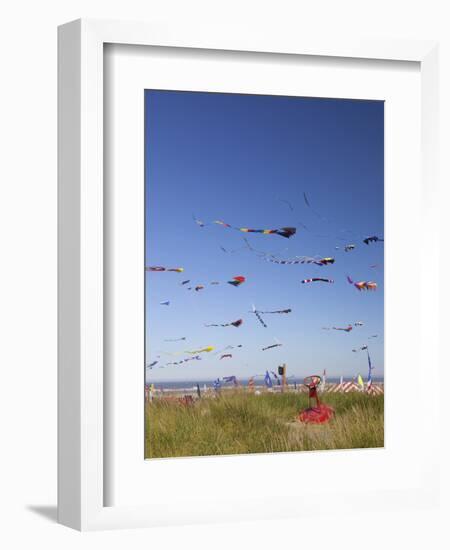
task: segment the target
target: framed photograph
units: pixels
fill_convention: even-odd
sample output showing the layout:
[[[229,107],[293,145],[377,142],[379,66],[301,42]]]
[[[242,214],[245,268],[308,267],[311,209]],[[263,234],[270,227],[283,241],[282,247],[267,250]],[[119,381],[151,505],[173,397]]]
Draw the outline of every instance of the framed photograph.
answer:
[[[372,513],[389,507],[433,505],[437,498],[438,406],[427,385],[439,376],[437,336],[427,321],[438,316],[439,291],[427,282],[436,275],[439,249],[428,244],[436,241],[437,87],[437,44],[423,41],[351,40],[240,34],[230,37],[225,29],[168,29],[152,24],[81,20],[59,28],[59,522],[83,530],[329,514],[337,505],[342,513],[363,506]]]

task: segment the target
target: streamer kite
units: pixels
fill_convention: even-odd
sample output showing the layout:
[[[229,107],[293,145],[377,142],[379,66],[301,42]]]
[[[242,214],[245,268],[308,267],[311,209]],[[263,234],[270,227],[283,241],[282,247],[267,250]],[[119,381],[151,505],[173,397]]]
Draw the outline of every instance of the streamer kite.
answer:
[[[263,327],[267,328],[267,326],[263,318],[262,319],[262,315],[269,314],[287,314],[292,312],[292,309],[288,308],[288,309],[279,310],[267,311],[260,311],[256,309],[255,305],[252,305],[252,309],[251,313],[254,313],[256,317],[262,325]]]
[[[181,338],[171,339],[166,339],[163,341],[168,342],[174,342],[185,341],[186,339],[186,337],[179,337]]]
[[[164,301],[160,302],[160,306],[161,305],[169,306],[170,305],[170,301],[168,300],[166,301]]]
[[[237,328],[242,325],[243,321],[242,319],[238,319],[238,320],[229,323],[219,324],[206,324],[205,327],[222,327],[233,326]]]
[[[150,369],[154,367],[158,362],[158,360],[156,360],[154,361],[148,365],[147,364],[147,368],[151,368]]]
[[[377,283],[373,281],[360,281],[356,282],[352,280],[350,276],[347,276],[347,278],[348,282],[360,291],[364,290],[371,291],[375,291],[377,288]]]
[[[215,348],[212,346],[208,346],[203,348],[195,350],[186,350],[185,353],[196,355],[200,353],[204,353],[204,352],[208,353],[214,350]]]
[[[384,239],[375,235],[367,237],[362,241],[367,245],[369,245],[369,243],[374,242],[384,242]]]
[[[152,272],[176,272],[180,273],[184,271],[184,268],[180,267],[173,268],[169,268],[161,266],[151,266],[145,268],[145,271]]]
[[[235,227],[220,220],[217,220],[213,222],[216,224],[222,225],[223,227],[230,228],[246,233],[272,234],[276,234],[285,238],[289,238],[296,234],[296,227],[284,227],[277,229],[259,229],[241,228]]]
[[[230,345],[226,346],[226,347],[219,350],[213,355],[216,355],[223,354],[223,352],[231,350],[238,348],[242,348],[243,347],[242,344],[238,344],[240,345],[234,345],[236,346]]]
[[[283,265],[310,264],[321,266],[333,264],[335,263],[335,259],[331,257],[319,258],[321,257],[306,257],[308,256],[297,257],[290,259],[282,260],[275,257],[268,256],[264,259],[269,262],[278,264]]]
[[[166,366],[175,365],[179,365],[185,363],[189,361],[198,360],[202,360],[202,358],[198,355],[195,356],[186,358],[179,361],[166,363],[165,367]]]
[[[281,343],[278,343],[274,344],[267,346],[263,348],[262,347],[262,351],[266,351],[266,350],[278,347],[281,347],[282,345]]]
[[[346,326],[348,327],[324,327],[323,326],[324,330],[329,330],[344,331],[348,333],[352,331],[353,330],[353,326],[351,325]]]
[[[306,283],[319,282],[331,283],[335,283],[333,279],[323,278],[312,278],[308,279],[305,279],[300,282],[304,284]]]

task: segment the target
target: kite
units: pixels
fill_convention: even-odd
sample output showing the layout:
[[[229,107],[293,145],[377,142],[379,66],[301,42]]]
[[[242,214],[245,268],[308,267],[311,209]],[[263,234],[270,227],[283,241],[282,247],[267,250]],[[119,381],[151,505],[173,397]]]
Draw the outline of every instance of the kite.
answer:
[[[189,280],[185,280],[181,282],[180,285],[185,285],[191,281]]]
[[[145,271],[154,272],[176,272],[180,273],[184,271],[184,268],[180,267],[172,268],[168,268],[160,266],[151,266],[145,268]]]
[[[352,353],[353,352],[357,353],[355,352],[361,351],[368,350],[368,346],[366,345],[365,345],[360,348],[352,349]]]
[[[185,341],[186,339],[186,337],[180,337],[182,338],[172,339],[166,339],[163,341],[168,342],[172,342]]]
[[[335,259],[331,257],[319,258],[321,257],[310,257],[304,256],[296,257],[291,259],[283,260],[277,258],[273,256],[269,256],[264,259],[269,262],[278,264],[283,265],[308,264],[312,264],[320,266],[334,264]]]
[[[263,314],[287,314],[292,312],[292,309],[288,308],[288,309],[269,311],[262,311],[256,310],[255,306],[253,304],[251,313],[254,313],[257,318],[262,325],[263,327],[267,328],[267,326],[265,322],[262,317]]]
[[[228,284],[232,285],[236,287],[240,286],[242,284],[246,281],[246,278],[243,276],[234,276],[231,281],[228,281]]]
[[[234,229],[242,232],[249,233],[272,234],[276,234],[281,236],[285,238],[289,238],[296,234],[296,227],[284,227],[277,229],[260,229],[240,228],[232,226],[231,225],[219,220],[213,222],[220,225],[225,227]]]
[[[246,277],[239,275],[240,276],[235,276],[229,281],[226,282],[234,287],[238,287],[246,281]],[[188,287],[187,290],[194,290],[198,292],[199,291],[204,289],[206,285],[200,284],[196,285],[198,286],[192,287]],[[216,286],[221,284],[221,282],[219,281],[212,281],[208,284],[211,285]]]
[[[170,301],[168,300],[166,301],[164,301],[160,302],[160,305],[164,305],[168,306],[170,305]]]
[[[354,323],[355,328],[356,327],[365,325],[364,324],[364,323],[360,321],[358,321]]]
[[[215,348],[212,346],[207,346],[207,347],[196,350],[186,350],[185,353],[196,355],[203,352],[207,352],[208,353],[214,350]]]
[[[237,348],[241,348],[243,347],[242,344],[238,344],[240,345],[232,346],[234,345],[229,345],[222,349],[217,351],[214,355],[224,354],[223,353],[223,352]]]
[[[225,358],[232,358],[232,354],[230,353],[226,354],[221,355],[220,360],[224,359]]]
[[[335,327],[327,328],[329,327],[324,327],[324,330],[329,330],[344,331],[348,333],[349,332],[353,330],[353,326],[351,325],[346,326],[348,327]]]
[[[311,278],[309,279],[305,279],[300,282],[303,283],[320,282],[333,283],[334,283],[334,280],[326,278]]]
[[[237,328],[242,325],[243,321],[242,319],[238,319],[238,320],[229,323],[221,324],[206,324],[205,327],[222,327],[233,326]]]
[[[221,388],[222,385],[219,378],[217,378],[213,383],[214,390],[217,392],[219,392]]]
[[[355,249],[355,245],[354,244],[351,244],[344,246],[344,251],[347,252],[351,251]]]
[[[263,348],[262,347],[262,351],[267,351],[265,350],[271,349],[277,347],[281,347],[282,345],[281,343],[277,343],[275,344],[274,344],[267,346]]]
[[[363,281],[355,282],[349,277],[351,276],[347,276],[347,281],[360,291],[365,290],[369,291],[373,291],[377,289],[377,283],[372,281]]]
[[[195,355],[195,356],[187,358],[181,360],[176,362],[172,362],[166,363],[165,367],[166,366],[173,365],[177,365],[185,363],[189,361],[196,360],[202,360],[202,359],[199,355]]]
[[[195,223],[200,227],[204,227],[206,225],[202,220],[198,219],[193,215],[192,216],[192,217]]]
[[[370,236],[363,239],[363,242],[367,245],[372,242],[384,242],[384,239],[375,235],[374,236]]]
[[[155,361],[154,361],[148,365],[147,364],[147,368],[151,368],[150,369],[154,367],[158,362],[156,359]]]
[[[334,409],[326,404],[320,403],[317,389],[322,382],[322,378],[318,375],[313,375],[305,378],[303,383],[308,389],[309,407],[300,412],[297,418],[299,422],[321,424],[329,421],[334,416]],[[314,399],[314,405],[312,404]]]

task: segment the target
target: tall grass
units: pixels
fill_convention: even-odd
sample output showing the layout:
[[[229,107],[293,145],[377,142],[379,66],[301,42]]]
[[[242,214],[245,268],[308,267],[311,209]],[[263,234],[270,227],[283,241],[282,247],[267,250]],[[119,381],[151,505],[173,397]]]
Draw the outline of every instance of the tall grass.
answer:
[[[299,411],[307,406],[308,399],[306,395],[296,393],[255,395],[229,392],[216,399],[201,399],[189,407],[178,403],[157,400],[146,405],[146,419],[145,450],[146,458],[217,455],[336,449],[383,447],[384,443],[384,396],[369,396],[360,393],[338,394],[326,394],[323,400],[335,409],[335,417],[326,425],[306,425],[295,421]]]

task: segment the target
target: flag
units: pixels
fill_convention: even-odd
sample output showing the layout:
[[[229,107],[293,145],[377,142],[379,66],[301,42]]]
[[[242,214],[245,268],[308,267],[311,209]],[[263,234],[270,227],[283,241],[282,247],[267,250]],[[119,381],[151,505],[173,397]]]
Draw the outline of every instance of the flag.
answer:
[[[277,374],[273,371],[271,371],[271,373],[273,376],[277,381],[278,385],[281,385],[281,382]]]
[[[218,378],[213,382],[213,386],[215,391],[219,391],[221,387],[221,383],[219,378]]]
[[[273,384],[269,373],[267,370],[265,374],[264,381],[265,383],[268,388],[272,388]]]
[[[361,374],[358,374],[358,379],[357,377],[358,384],[363,391],[364,388],[364,382],[362,377]]]
[[[234,376],[230,376],[224,377],[223,378],[224,383],[233,383],[236,387],[237,385],[237,380],[236,376],[232,375]]]
[[[371,361],[368,349],[367,348],[368,364],[369,368],[367,386],[367,390],[369,390],[371,388],[372,384],[372,375],[371,373],[374,367],[372,367]]]

